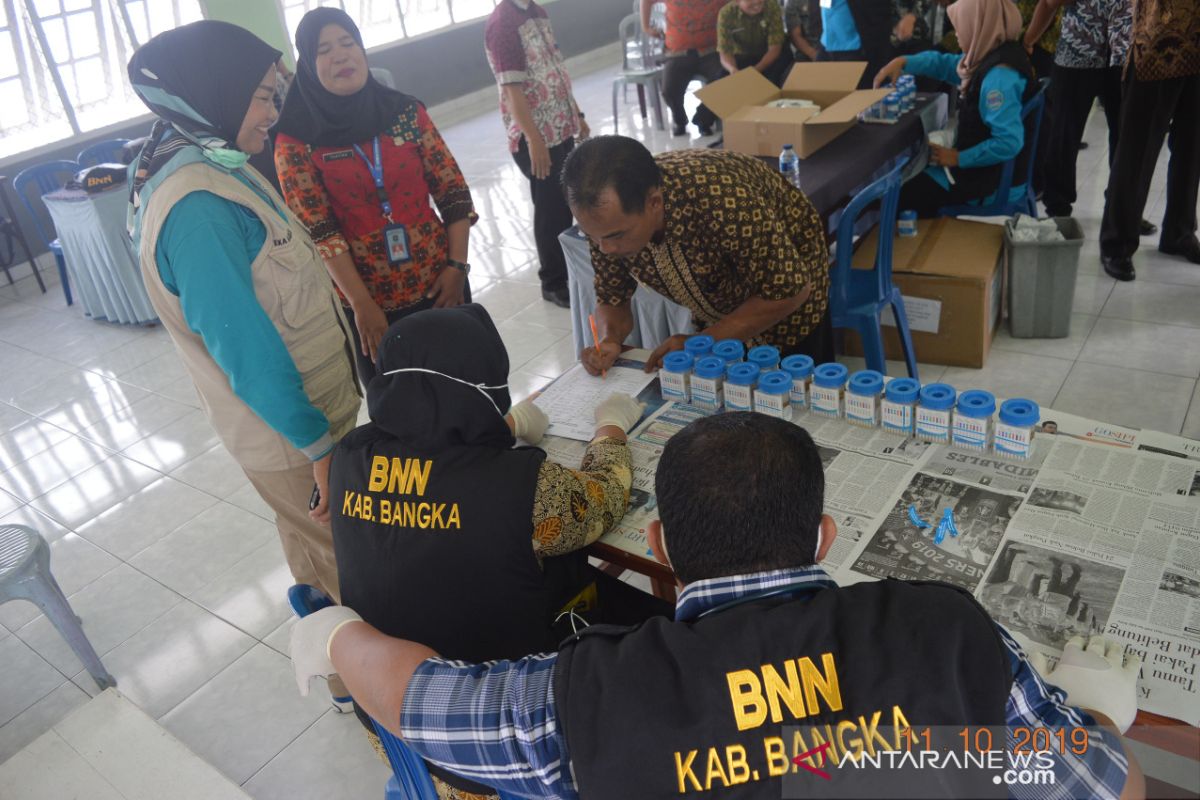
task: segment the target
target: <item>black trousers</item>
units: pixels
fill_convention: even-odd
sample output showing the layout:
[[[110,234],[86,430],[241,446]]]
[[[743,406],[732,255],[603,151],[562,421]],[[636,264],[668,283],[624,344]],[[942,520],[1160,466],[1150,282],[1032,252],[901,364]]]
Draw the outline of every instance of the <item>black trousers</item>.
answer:
[[[376,366],[369,356],[362,355],[361,339],[356,325],[353,311],[347,306],[343,306],[343,310],[350,328],[359,378],[364,388],[377,373]],[[420,311],[432,308],[435,300],[424,299],[403,308],[384,311],[389,326],[398,320]],[[471,303],[471,294],[469,277],[464,284],[464,303]]]
[[[1049,90],[1055,110],[1046,149],[1038,159],[1045,164],[1045,179],[1043,201],[1049,214],[1053,216],[1069,216],[1077,197],[1076,159],[1090,110],[1097,95],[1101,98],[1108,126],[1109,161],[1110,167],[1116,152],[1119,139],[1121,96],[1121,66],[1091,69],[1066,68],[1055,64]]]
[[[1160,228],[1160,243],[1173,245],[1195,234],[1197,227],[1196,207],[1200,177],[1200,75],[1153,81],[1136,81],[1132,64],[1124,81],[1119,141],[1106,192],[1106,202],[1100,234],[1101,254],[1110,257],[1131,257],[1139,245],[1139,227],[1163,139],[1167,139],[1170,156],[1167,175],[1166,208]]]
[[[927,173],[923,171],[904,184],[901,189],[899,204],[900,210],[914,210],[921,219],[934,218],[941,207],[949,205],[957,205],[986,197],[990,192],[979,193],[960,181],[945,189]]]
[[[552,291],[563,289],[567,286],[567,268],[558,235],[573,225],[574,221],[560,182],[561,173],[564,161],[576,144],[573,137],[549,149],[551,163],[550,174],[544,179],[535,178],[532,173],[530,156],[526,140],[522,135],[517,151],[513,155],[514,160],[523,175],[529,180],[534,212],[533,226],[535,243],[539,260],[538,276],[543,290]]]
[[[689,121],[684,105],[684,98],[689,83],[695,77],[699,77],[708,83],[718,80],[726,75],[718,54],[714,52],[700,56],[696,50],[690,50],[685,53],[670,56],[664,60],[662,95],[671,112],[674,125],[678,127],[686,126]],[[702,103],[696,113],[694,121],[699,126],[711,126],[718,118]]]
[[[1050,135],[1050,131],[1053,126],[1057,111],[1053,95],[1048,95],[1045,102],[1036,151],[1040,154],[1046,153]],[[1054,66],[1054,55],[1036,44],[1030,58],[1037,79],[1050,77]],[[1046,176],[1046,159],[1040,155],[1034,160],[1032,181],[1035,195],[1039,195],[1044,191]]]

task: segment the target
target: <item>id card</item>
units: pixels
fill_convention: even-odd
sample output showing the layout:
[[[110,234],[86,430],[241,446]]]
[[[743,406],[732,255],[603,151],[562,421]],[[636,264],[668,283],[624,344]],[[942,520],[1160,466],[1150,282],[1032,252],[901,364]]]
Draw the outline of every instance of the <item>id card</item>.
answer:
[[[389,263],[394,265],[405,263],[411,260],[409,240],[405,225],[394,224],[386,227],[383,232]]]

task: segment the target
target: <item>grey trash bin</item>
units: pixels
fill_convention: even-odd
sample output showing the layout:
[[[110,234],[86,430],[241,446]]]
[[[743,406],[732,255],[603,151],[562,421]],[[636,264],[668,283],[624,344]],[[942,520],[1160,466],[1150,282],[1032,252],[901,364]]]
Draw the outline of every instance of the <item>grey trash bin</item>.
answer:
[[[1005,224],[1004,244],[1009,270],[1008,290],[1007,294],[1011,335],[1016,338],[1063,338],[1069,335],[1074,293],[1083,233],[1078,221],[1069,217],[1053,218],[1064,237],[1062,241],[1038,242],[1013,241],[1014,219]]]

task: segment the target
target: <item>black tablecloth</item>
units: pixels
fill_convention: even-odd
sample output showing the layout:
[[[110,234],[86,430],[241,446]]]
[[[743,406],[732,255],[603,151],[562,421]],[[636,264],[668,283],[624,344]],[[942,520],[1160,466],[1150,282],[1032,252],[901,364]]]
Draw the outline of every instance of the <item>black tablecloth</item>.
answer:
[[[922,115],[928,116],[941,94],[919,94],[913,111],[903,115],[896,124],[857,124],[809,157],[800,161],[801,187],[824,219],[847,203],[850,195],[871,181],[882,166],[924,140],[925,132]]]

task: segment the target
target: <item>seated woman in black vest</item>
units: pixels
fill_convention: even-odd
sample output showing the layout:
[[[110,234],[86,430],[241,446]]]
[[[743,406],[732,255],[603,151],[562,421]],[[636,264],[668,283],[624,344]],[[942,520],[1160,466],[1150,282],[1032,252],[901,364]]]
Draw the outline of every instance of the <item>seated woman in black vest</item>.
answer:
[[[643,593],[589,569],[583,549],[613,527],[627,510],[632,476],[626,433],[641,417],[641,405],[627,395],[613,395],[596,410],[596,433],[577,470],[549,461],[542,449],[516,446],[516,437],[536,443],[547,429],[545,415],[528,400],[509,410],[508,357],[498,331],[482,305],[420,311],[390,325],[380,345],[378,373],[366,390],[371,421],[348,434],[334,450],[330,480],[332,527],[343,601],[387,633],[426,643],[449,658],[479,661],[516,658],[554,648],[572,628],[553,625],[558,614],[589,584],[596,581],[600,603],[628,610]],[[432,768],[433,775],[461,791],[490,794],[490,789]],[[653,598],[644,594],[646,609],[658,609]],[[617,621],[634,622],[618,613]]]
[[[915,210],[920,218],[935,217],[939,208],[949,205],[992,202],[999,187],[1003,163],[1017,156],[1009,199],[1018,199],[1025,194],[1025,143],[1032,140],[1033,117],[1023,124],[1020,109],[1036,92],[1037,86],[1029,59],[1018,39],[1021,33],[1021,16],[1012,0],[958,0],[946,9],[962,49],[962,55],[928,51],[893,59],[875,77],[874,86],[894,81],[903,73],[934,78],[959,87],[961,99],[955,147],[946,147],[931,143],[930,166],[903,186],[899,208]]]

